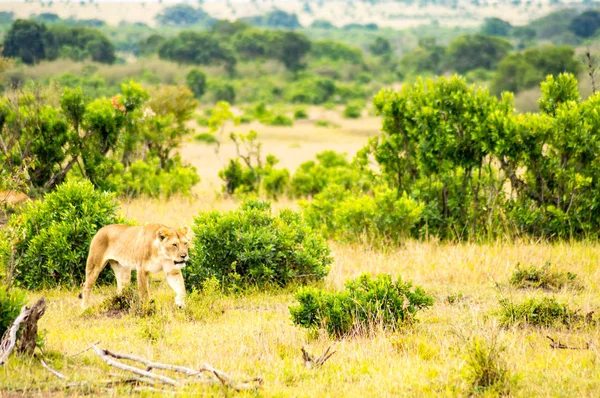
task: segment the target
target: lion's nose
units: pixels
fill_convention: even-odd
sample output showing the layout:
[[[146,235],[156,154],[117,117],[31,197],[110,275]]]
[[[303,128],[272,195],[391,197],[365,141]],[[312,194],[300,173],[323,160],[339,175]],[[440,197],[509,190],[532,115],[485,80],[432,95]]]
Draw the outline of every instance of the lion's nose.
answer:
[[[183,259],[184,259],[188,256],[185,254],[184,254],[179,256]]]

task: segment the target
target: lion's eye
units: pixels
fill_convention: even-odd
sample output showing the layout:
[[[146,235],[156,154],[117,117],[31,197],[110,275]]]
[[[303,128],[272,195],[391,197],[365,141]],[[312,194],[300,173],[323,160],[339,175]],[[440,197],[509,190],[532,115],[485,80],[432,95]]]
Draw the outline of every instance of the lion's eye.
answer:
[[[179,247],[178,246],[176,243],[172,245],[175,247]]]

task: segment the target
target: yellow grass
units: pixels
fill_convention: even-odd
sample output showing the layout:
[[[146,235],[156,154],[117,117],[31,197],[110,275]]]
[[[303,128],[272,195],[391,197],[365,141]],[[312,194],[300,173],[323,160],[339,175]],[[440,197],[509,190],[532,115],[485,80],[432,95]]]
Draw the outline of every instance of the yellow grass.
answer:
[[[152,315],[111,317],[102,314],[98,307],[103,299],[114,293],[115,286],[96,288],[92,296],[93,313],[81,314],[77,288],[29,293],[29,300],[45,295],[50,304],[40,324],[45,343],[44,353],[50,365],[70,377],[69,382],[87,381],[84,386],[69,388],[42,368],[36,359],[25,359],[13,356],[7,365],[0,367],[0,396],[79,396],[93,394],[120,396],[153,393],[135,391],[133,386],[99,387],[112,374],[123,374],[105,365],[91,350],[75,355],[99,340],[104,348],[143,356],[152,360],[194,367],[207,363],[238,378],[262,377],[265,382],[257,396],[304,397],[468,396],[472,390],[466,381],[465,349],[468,339],[475,336],[490,339],[493,335],[507,348],[504,354],[510,373],[511,395],[520,397],[543,396],[594,397],[600,395],[599,330],[597,326],[587,326],[579,329],[503,328],[497,322],[498,299],[505,298],[518,301],[535,296],[551,296],[544,292],[511,288],[507,282],[517,263],[540,266],[550,260],[559,270],[575,272],[584,290],[561,290],[554,296],[585,314],[599,309],[600,251],[597,243],[562,243],[498,242],[481,245],[407,241],[400,247],[377,250],[361,245],[347,245],[331,242],[334,259],[329,275],[320,286],[331,291],[341,289],[345,281],[364,272],[372,274],[388,273],[413,281],[436,299],[433,307],[418,314],[419,323],[396,332],[376,331],[373,335],[353,337],[335,341],[323,334],[310,333],[292,324],[287,306],[294,302],[294,289],[254,292],[239,296],[224,296],[214,293],[189,299],[187,310],[177,309],[173,303],[174,294],[160,277],[153,279],[150,290],[157,311]],[[234,208],[236,202],[216,198],[215,191],[219,190],[217,171],[221,167],[211,147],[190,141],[183,149],[183,157],[197,166],[203,179],[193,198],[174,198],[167,201],[140,199],[122,202],[122,213],[141,222],[161,222],[174,226],[193,223],[192,217],[199,211]],[[357,122],[340,119],[341,129],[319,129],[308,123],[297,123],[294,128],[260,127],[259,136],[264,143],[264,153],[273,152],[281,158],[284,166],[293,168],[323,149],[345,150],[352,155],[378,128],[378,119],[362,119]],[[303,367],[300,349],[304,346],[313,354],[320,355],[332,343],[337,353],[321,368],[314,370]],[[228,396],[222,388],[193,385],[179,391],[182,396]],[[573,347],[582,347],[591,342],[589,350],[552,350],[547,335]],[[232,143],[226,143],[222,151],[223,159],[233,153]],[[287,200],[274,204],[276,208],[296,205]],[[451,295],[462,298],[451,305],[446,298]],[[240,126],[237,132],[260,126]]]

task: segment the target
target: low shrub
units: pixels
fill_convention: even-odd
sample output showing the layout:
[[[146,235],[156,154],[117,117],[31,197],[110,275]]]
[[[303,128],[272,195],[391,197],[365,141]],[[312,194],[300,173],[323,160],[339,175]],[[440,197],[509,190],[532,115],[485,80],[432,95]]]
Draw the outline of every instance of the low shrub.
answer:
[[[362,106],[355,104],[348,104],[344,110],[343,115],[346,118],[356,119],[361,117],[362,110]]]
[[[344,292],[328,292],[310,287],[303,288],[296,295],[297,304],[289,308],[294,323],[305,328],[325,328],[330,336],[341,337],[353,333],[362,334],[371,332],[380,327],[393,330],[403,324],[413,322],[417,312],[432,305],[433,298],[426,295],[421,287],[413,287],[410,281],[404,282],[399,278],[393,282],[391,276],[383,274],[373,278],[364,274],[359,277],[346,283]]]
[[[297,108],[294,112],[294,119],[297,120],[304,119],[308,119],[308,114],[305,108]]]
[[[293,120],[287,116],[279,114],[280,115],[273,115],[273,116],[269,118],[264,120],[263,123],[264,124],[272,126],[293,126]]]
[[[510,284],[519,288],[534,288],[558,291],[564,287],[571,287],[579,290],[581,286],[576,280],[577,275],[570,272],[562,272],[557,270],[552,267],[550,262],[546,262],[546,264],[540,268],[533,266],[526,268],[521,268],[518,263],[517,266],[510,279]]]
[[[326,236],[347,241],[363,241],[367,243],[393,243],[415,234],[414,229],[420,219],[424,206],[410,198],[405,194],[399,197],[396,191],[386,187],[378,187],[370,194],[347,190],[337,185],[331,185],[315,196],[311,202],[301,202],[307,221],[314,227],[320,227]]]
[[[14,272],[14,280],[16,284],[28,289],[52,288],[58,286],[77,288],[84,281],[86,261],[90,242],[97,231],[105,225],[125,222],[117,214],[118,205],[113,193],[96,191],[88,180],[78,182],[68,182],[61,185],[52,193],[45,195],[44,200],[32,202],[26,205],[21,213],[12,217],[0,238],[12,243],[14,250],[15,265]],[[0,245],[0,264],[7,266],[11,257],[9,245]],[[103,271],[99,279],[100,283],[114,280],[113,272]]]
[[[189,264],[183,269],[186,285],[191,289],[198,289],[205,280],[214,277],[228,290],[239,290],[252,285],[259,286],[271,285],[284,286],[293,282],[303,282],[319,280],[326,276],[332,260],[326,241],[306,224],[299,213],[285,209],[276,216],[272,216],[269,202],[257,200],[246,200],[238,209],[227,212],[212,211],[200,213],[194,220],[194,235]]]
[[[26,301],[25,292],[18,289],[9,289],[5,286],[0,286],[0,336],[3,336],[5,332],[19,314],[23,306],[26,305]]]
[[[506,347],[500,344],[494,336],[491,340],[475,337],[469,343],[465,351],[465,366],[464,370],[466,380],[470,386],[473,393],[493,392],[499,395],[507,394],[511,388],[511,380],[507,362],[503,354]]]
[[[537,298],[532,298],[524,302],[517,304],[505,299],[500,300],[501,309],[499,313],[501,323],[506,326],[517,325],[527,325],[545,327],[553,327],[564,326],[569,327],[582,320],[582,316],[575,311],[571,310],[567,305],[560,303],[554,298],[548,298],[546,297],[541,299]]]
[[[207,144],[211,144],[219,142],[218,141],[214,134],[210,133],[198,133],[194,138],[195,140],[199,142],[203,142]]]

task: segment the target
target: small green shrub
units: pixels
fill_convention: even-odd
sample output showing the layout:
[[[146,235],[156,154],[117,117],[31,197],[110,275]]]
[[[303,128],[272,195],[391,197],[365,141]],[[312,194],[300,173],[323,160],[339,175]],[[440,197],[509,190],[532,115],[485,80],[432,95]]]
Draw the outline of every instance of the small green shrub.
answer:
[[[527,325],[545,327],[551,327],[564,326],[569,327],[582,320],[582,316],[575,311],[571,310],[567,305],[560,303],[554,298],[545,298],[540,299],[536,298],[532,298],[522,303],[516,304],[506,299],[500,300],[501,309],[499,313],[501,323],[506,326],[517,325]]]
[[[362,106],[355,104],[348,104],[344,110],[343,116],[346,118],[356,119],[361,117],[362,107]]]
[[[274,115],[270,118],[267,119],[263,121],[263,125],[264,124],[272,126],[293,126],[293,120],[290,118],[284,115],[279,114],[281,115]]]
[[[210,133],[198,133],[194,138],[196,141],[201,142],[208,144],[212,144],[217,142],[218,141],[214,134]]]
[[[510,374],[507,362],[503,355],[506,348],[499,343],[495,337],[488,341],[481,338],[475,337],[466,348],[465,353],[465,377],[471,388],[473,393],[492,392],[501,395],[507,394],[511,388]]]
[[[194,220],[194,235],[189,264],[183,270],[187,286],[192,289],[198,289],[205,280],[215,277],[224,288],[236,290],[253,285],[273,285],[284,286],[292,282],[303,282],[322,279],[328,272],[328,266],[333,262],[326,241],[318,234],[309,228],[298,213],[285,209],[276,216],[272,216],[269,202],[257,200],[246,200],[237,210],[226,212],[215,211],[200,213]]]
[[[550,262],[546,262],[546,264],[540,268],[533,266],[526,268],[521,268],[518,263],[517,266],[510,279],[510,284],[519,288],[534,288],[552,290],[556,291],[568,286],[579,290],[581,286],[576,280],[576,274],[569,272],[561,272],[555,269],[551,266]]]
[[[297,108],[294,112],[294,119],[297,120],[304,119],[308,119],[308,114],[305,108]]]
[[[318,120],[315,122],[315,126],[320,127],[325,127],[327,128],[335,126],[333,125],[335,124],[328,122],[330,121],[324,120]]]
[[[353,333],[370,333],[378,327],[393,330],[405,323],[414,321],[414,317],[419,310],[429,307],[433,304],[433,298],[426,295],[421,287],[413,287],[410,281],[404,282],[399,278],[393,282],[390,275],[383,274],[373,278],[368,275],[364,274],[359,277],[346,283],[344,291],[333,293],[310,287],[301,289],[296,295],[297,304],[289,308],[294,323],[305,328],[325,328],[330,336],[340,337]]]
[[[125,221],[117,215],[118,204],[113,193],[95,191],[90,181],[80,182],[68,182],[58,186],[57,190],[45,196],[43,201],[38,201],[26,204],[21,214],[12,216],[6,229],[2,231],[2,238],[14,245],[16,263],[14,275],[15,283],[28,289],[52,288],[60,285],[77,289],[84,280],[86,262],[90,241],[95,234],[102,226]],[[0,245],[0,265],[7,265],[11,257],[7,245]],[[99,278],[100,283],[115,280],[112,272],[104,271]]]
[[[0,286],[0,336],[3,336],[5,332],[19,314],[23,306],[27,303],[25,295],[25,292],[18,289],[8,289],[4,286]]]

